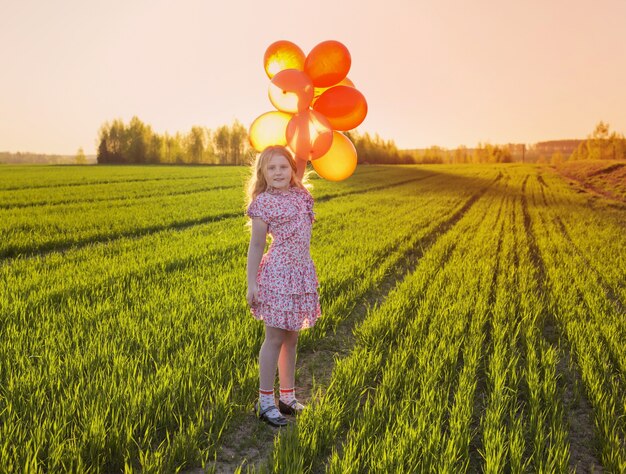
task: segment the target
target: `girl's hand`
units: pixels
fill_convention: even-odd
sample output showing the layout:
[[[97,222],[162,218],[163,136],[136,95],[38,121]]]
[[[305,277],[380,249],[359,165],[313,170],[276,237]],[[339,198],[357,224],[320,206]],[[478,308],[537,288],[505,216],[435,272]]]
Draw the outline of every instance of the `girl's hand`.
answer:
[[[258,286],[255,282],[255,284],[248,287],[246,298],[247,302],[249,306],[252,306],[253,304],[258,302]]]

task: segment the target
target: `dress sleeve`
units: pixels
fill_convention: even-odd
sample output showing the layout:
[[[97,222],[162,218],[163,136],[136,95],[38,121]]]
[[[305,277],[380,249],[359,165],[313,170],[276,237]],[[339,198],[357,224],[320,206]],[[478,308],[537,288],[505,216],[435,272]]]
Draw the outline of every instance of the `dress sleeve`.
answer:
[[[265,222],[265,223],[269,224],[269,216],[265,206],[263,204],[262,199],[260,199],[260,196],[257,196],[249,206],[246,212],[247,216],[251,218],[259,218]]]

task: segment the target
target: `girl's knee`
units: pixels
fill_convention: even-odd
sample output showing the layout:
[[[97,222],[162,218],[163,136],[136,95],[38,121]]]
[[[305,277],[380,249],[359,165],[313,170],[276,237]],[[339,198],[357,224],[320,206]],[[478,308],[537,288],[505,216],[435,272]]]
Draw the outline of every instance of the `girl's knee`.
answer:
[[[286,331],[286,334],[283,341],[283,344],[291,347],[295,347],[297,345],[298,337],[298,332],[296,331]]]
[[[274,328],[266,325],[265,338],[265,342],[274,346],[278,346],[282,345],[285,339],[285,334],[287,331],[278,328]]]

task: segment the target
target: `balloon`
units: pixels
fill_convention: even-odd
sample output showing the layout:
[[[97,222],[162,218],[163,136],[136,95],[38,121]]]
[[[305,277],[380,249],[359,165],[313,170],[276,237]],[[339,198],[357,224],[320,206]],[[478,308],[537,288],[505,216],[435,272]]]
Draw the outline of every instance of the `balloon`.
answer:
[[[312,161],[312,165],[316,172],[322,177],[331,181],[341,181],[351,176],[356,168],[357,164],[357,155],[355,147],[349,139],[341,132],[333,131],[333,140],[332,145],[328,152],[319,158]]]
[[[317,99],[318,97],[322,95],[325,91],[329,89],[331,87],[315,87],[314,90],[314,97],[313,104]],[[342,85],[343,85],[351,87],[356,87],[354,83],[347,77],[346,77],[335,86]]]
[[[314,89],[311,81],[307,75],[303,72],[295,69],[286,69],[279,72],[272,78],[268,92],[270,100],[277,109],[284,112],[294,113],[308,109],[313,97]]]
[[[362,93],[355,88],[347,86],[336,86],[328,89],[317,99],[313,107],[317,111],[323,114],[328,120],[334,130],[339,130],[346,131],[355,128],[364,121],[367,111],[367,103]]]
[[[258,151],[262,151],[267,147],[273,145],[286,145],[287,141],[285,132],[287,126],[293,115],[284,112],[276,111],[272,111],[263,114],[255,119],[251,125],[249,131],[249,138],[251,146]]]
[[[337,41],[329,40],[319,44],[312,49],[306,58],[304,65],[304,71],[311,79],[315,87],[327,87],[335,85],[344,79],[348,74],[351,64],[351,57],[349,52],[343,44]]]
[[[292,42],[284,40],[280,40],[273,43],[268,47],[264,55],[264,67],[267,75],[271,79],[279,72],[285,69],[291,69],[304,70],[305,55],[302,50]]]
[[[287,142],[297,158],[314,160],[326,153],[330,149],[333,139],[333,135],[331,127],[327,119],[320,113],[313,110],[305,110],[294,115],[287,125],[286,134]]]

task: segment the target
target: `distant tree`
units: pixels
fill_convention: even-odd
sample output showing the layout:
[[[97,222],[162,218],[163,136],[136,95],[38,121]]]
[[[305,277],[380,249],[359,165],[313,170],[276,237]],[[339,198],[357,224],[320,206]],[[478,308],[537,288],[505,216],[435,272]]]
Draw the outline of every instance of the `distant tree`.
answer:
[[[205,145],[205,131],[200,127],[194,126],[185,138],[185,149],[187,157],[186,163],[200,163],[204,161]]]
[[[148,162],[147,157],[148,153],[148,149],[152,134],[151,128],[143,123],[138,117],[134,116],[131,120],[126,131],[127,137],[125,155],[130,163],[144,163]]]
[[[184,139],[183,135],[178,131],[171,139],[172,145],[170,151],[172,155],[173,163],[179,164],[183,164],[188,163],[188,156],[184,147]]]
[[[595,127],[591,135],[589,135],[585,141],[581,142],[577,148],[571,153],[570,160],[580,160],[589,159],[593,160],[610,159],[626,159],[626,141],[623,135],[615,132],[610,133],[610,128],[608,123],[600,121]]]
[[[432,146],[425,150],[421,158],[420,162],[426,164],[440,164],[444,163],[445,151],[441,147],[437,146]]]
[[[235,120],[231,127],[229,137],[229,152],[231,160],[233,164],[241,165],[244,164],[244,158],[246,150],[247,133],[246,129],[239,121]]]
[[[484,163],[488,162],[489,154],[486,144],[485,146],[479,142],[477,146],[473,151],[472,156],[472,163]]]
[[[229,158],[230,136],[230,131],[228,126],[224,125],[216,129],[213,139],[216,154],[218,158],[220,163],[225,164],[231,164]]]
[[[410,154],[400,154],[395,143],[391,140],[383,140],[377,133],[373,136],[368,133],[361,134],[356,131],[345,132],[347,137],[351,140],[355,147],[357,152],[357,157],[358,163],[400,164],[414,163],[413,158]]]
[[[457,164],[460,164],[467,163],[469,159],[469,156],[467,148],[463,145],[460,146],[454,150],[453,155],[453,162]]]
[[[508,163],[512,162],[512,154],[509,148],[507,147],[495,146],[493,150],[493,158],[496,163]]]
[[[87,164],[87,159],[85,155],[84,151],[82,147],[80,147],[77,152],[76,156],[75,157],[75,163],[78,165],[82,165]]]
[[[147,147],[146,152],[146,158],[145,162],[155,164],[164,162],[163,153],[163,144],[164,138],[157,134],[152,133],[149,137],[146,144]]]

